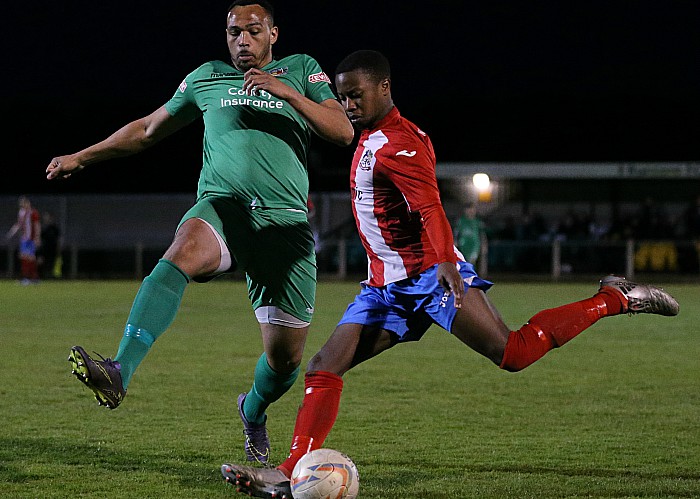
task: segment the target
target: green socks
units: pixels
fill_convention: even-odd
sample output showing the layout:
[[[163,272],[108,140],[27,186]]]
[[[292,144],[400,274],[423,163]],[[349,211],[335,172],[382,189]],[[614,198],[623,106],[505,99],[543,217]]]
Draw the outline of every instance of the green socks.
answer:
[[[290,389],[299,375],[300,367],[287,374],[278,373],[271,368],[268,363],[266,353],[264,353],[260,356],[255,369],[253,386],[246,396],[243,409],[246,419],[250,422],[256,424],[262,424],[265,420],[265,412],[269,405],[276,401]]]
[[[126,389],[135,370],[145,357],[154,342],[172,323],[178,310],[185,289],[190,280],[189,276],[173,263],[165,259],[160,259],[150,275],[145,278],[135,298],[119,348],[114,360],[121,364],[122,386]]]

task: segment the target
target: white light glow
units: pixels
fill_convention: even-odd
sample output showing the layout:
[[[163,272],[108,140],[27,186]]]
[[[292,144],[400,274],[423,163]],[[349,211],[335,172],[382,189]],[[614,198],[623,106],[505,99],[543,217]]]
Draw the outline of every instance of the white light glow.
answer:
[[[490,179],[488,175],[484,173],[478,173],[473,175],[472,181],[476,189],[481,192],[489,190],[490,185]]]

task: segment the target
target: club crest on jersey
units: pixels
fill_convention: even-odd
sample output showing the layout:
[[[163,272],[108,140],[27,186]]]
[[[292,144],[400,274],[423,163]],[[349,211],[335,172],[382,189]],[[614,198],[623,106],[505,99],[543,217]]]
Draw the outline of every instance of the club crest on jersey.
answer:
[[[185,80],[183,80],[179,86],[178,88],[181,93],[184,93],[187,87],[187,84]]]
[[[368,171],[370,170],[372,165],[372,161],[374,157],[373,152],[369,149],[365,149],[365,150],[358,164],[358,166],[361,170]]]
[[[288,73],[288,67],[284,67],[280,68],[275,68],[271,70],[268,71],[269,74],[273,76],[278,77],[284,75]]]
[[[314,83],[323,82],[331,83],[331,82],[328,76],[323,72],[319,72],[311,75],[309,75],[308,79],[310,83]]]

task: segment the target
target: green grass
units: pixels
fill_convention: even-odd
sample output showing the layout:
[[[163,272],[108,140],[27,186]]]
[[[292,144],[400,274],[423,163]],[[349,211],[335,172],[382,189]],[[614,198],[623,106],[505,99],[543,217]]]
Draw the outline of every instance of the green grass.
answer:
[[[421,342],[400,346],[347,373],[339,419],[325,446],[343,450],[355,460],[361,473],[361,498],[429,498],[700,497],[700,288],[694,284],[667,285],[682,305],[679,317],[626,316],[604,319],[570,343],[519,374],[503,372],[435,326]],[[190,286],[172,329],[160,338],[135,375],[124,404],[113,412],[97,406],[89,391],[70,375],[67,353],[73,344],[113,357],[138,283],[108,281],[47,282],[25,288],[12,281],[0,281],[0,497],[222,498],[238,495],[220,479],[219,466],[223,461],[243,462],[241,426],[235,408],[236,394],[249,388],[255,363],[262,349],[259,332],[241,281],[224,281]],[[538,310],[592,295],[596,284],[533,284],[498,283],[489,293],[510,326],[518,327]],[[358,289],[357,283],[322,282],[319,287],[317,309],[305,360],[319,348]],[[303,386],[301,380],[268,413],[275,463],[285,458]]]

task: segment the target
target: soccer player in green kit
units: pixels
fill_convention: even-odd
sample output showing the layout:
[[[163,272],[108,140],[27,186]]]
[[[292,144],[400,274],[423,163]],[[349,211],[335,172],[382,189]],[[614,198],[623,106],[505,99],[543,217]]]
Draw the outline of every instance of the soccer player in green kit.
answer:
[[[311,132],[342,147],[351,144],[354,131],[319,64],[308,55],[293,55],[275,61],[271,50],[278,37],[273,8],[266,0],[236,0],[228,10],[226,36],[232,62],[210,61],[188,74],[170,100],[150,114],[125,125],[104,140],[73,154],[52,158],[46,170],[48,179],[66,178],[91,164],[140,152],[196,120],[204,119],[204,152],[196,203],[182,218],[172,243],[148,277],[144,280],[136,296],[115,358],[92,359],[81,346],[72,346],[69,358],[75,376],[93,391],[98,402],[113,410],[122,402],[134,372],[156,340],[173,322],[187,284],[192,280],[202,282],[239,267],[245,271],[251,303],[260,324],[264,350],[255,368],[252,388],[238,397],[238,410],[244,426],[246,456],[249,461],[268,462],[269,442],[265,425],[267,407],[282,396],[296,381],[314,305],[316,282],[315,244],[307,218],[308,181],[306,160]]]

